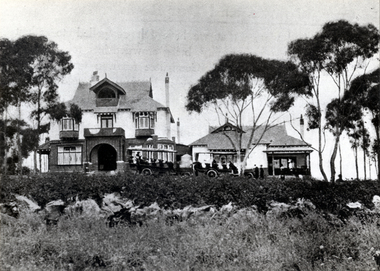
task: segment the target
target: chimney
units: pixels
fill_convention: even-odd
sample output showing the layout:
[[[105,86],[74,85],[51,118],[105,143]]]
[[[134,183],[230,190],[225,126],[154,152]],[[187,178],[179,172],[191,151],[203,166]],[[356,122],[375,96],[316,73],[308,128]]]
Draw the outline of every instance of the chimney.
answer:
[[[303,140],[304,138],[304,120],[302,115],[301,113],[300,120],[300,133],[302,137]]]
[[[177,124],[177,142],[180,143],[180,122],[178,117]]]
[[[165,94],[166,102],[165,106],[168,107],[170,107],[169,98],[169,79],[168,74],[167,72],[165,79]]]
[[[99,80],[99,78],[98,71],[94,71],[90,81],[91,86],[94,86]]]

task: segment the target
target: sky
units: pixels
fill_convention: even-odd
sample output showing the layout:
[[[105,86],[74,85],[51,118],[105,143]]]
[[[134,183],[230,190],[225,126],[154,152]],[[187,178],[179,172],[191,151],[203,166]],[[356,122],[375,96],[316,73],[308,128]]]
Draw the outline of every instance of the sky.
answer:
[[[16,39],[24,35],[44,35],[50,40],[56,42],[61,50],[69,51],[75,69],[59,83],[59,93],[63,102],[71,99],[79,82],[88,82],[93,71],[98,71],[101,79],[106,76],[113,81],[152,80],[154,99],[165,104],[164,92],[165,88],[164,79],[167,72],[170,78],[170,105],[173,117],[181,121],[181,143],[188,144],[207,134],[209,125],[217,125],[217,118],[211,110],[202,114],[190,113],[185,111],[186,96],[189,89],[204,74],[213,68],[220,58],[227,54],[236,53],[247,53],[270,59],[288,60],[287,47],[292,40],[314,36],[326,22],[343,19],[360,25],[373,24],[379,29],[379,0],[241,0],[233,1],[217,0],[213,1],[187,0],[0,0],[0,38]],[[344,177],[355,177],[353,166],[354,156],[347,139],[343,137]],[[323,102],[325,105],[337,93],[331,80],[323,77],[323,87],[326,91]],[[304,113],[304,102],[301,98],[290,111],[294,117]],[[312,157],[312,173],[318,178],[317,156],[315,151]],[[313,145],[317,147],[315,132],[307,132],[306,137]],[[326,172],[332,143],[327,145],[325,152]],[[369,68],[378,67],[378,62],[374,61]],[[288,120],[289,116],[285,114],[282,120]],[[288,126],[288,132],[292,134],[292,129]],[[372,177],[376,173],[372,167]]]

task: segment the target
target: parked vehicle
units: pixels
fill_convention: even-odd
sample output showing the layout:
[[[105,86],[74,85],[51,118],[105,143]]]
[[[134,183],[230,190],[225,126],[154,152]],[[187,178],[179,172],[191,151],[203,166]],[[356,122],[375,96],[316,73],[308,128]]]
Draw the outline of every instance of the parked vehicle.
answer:
[[[204,174],[211,178],[219,176],[229,174],[227,175],[238,176],[238,170],[233,163],[229,163],[229,167],[225,167],[221,168],[215,166],[211,167],[208,163],[204,166],[198,162],[193,163],[192,167],[187,167],[183,168],[178,165],[171,162],[164,162],[160,160],[156,163],[150,163],[142,160],[135,163],[130,162],[130,169],[138,174],[147,175],[171,174],[172,175],[195,175]],[[246,169],[243,175],[249,178],[253,178],[254,176],[253,169]]]

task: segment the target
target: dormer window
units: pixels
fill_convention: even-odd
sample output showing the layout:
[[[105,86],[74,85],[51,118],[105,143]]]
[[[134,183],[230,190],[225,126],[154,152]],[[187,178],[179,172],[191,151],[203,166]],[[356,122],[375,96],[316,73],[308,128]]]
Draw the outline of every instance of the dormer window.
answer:
[[[63,118],[61,121],[61,131],[77,131],[79,130],[79,126],[75,121],[73,118]]]
[[[103,88],[105,89],[100,90],[98,94],[98,98],[104,99],[105,98],[116,98],[116,94],[115,91],[112,90],[108,88]]]

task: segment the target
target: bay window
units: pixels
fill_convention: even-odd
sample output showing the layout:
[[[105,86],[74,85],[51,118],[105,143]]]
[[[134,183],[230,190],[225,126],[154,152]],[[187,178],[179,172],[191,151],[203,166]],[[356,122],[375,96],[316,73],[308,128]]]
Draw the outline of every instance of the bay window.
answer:
[[[82,163],[82,147],[80,146],[59,146],[58,149],[58,165],[81,165]]]
[[[61,131],[77,131],[79,130],[79,126],[75,121],[73,118],[63,118],[61,121]]]
[[[138,129],[154,129],[155,123],[155,116],[154,112],[136,112],[135,114],[134,112],[135,128]]]

